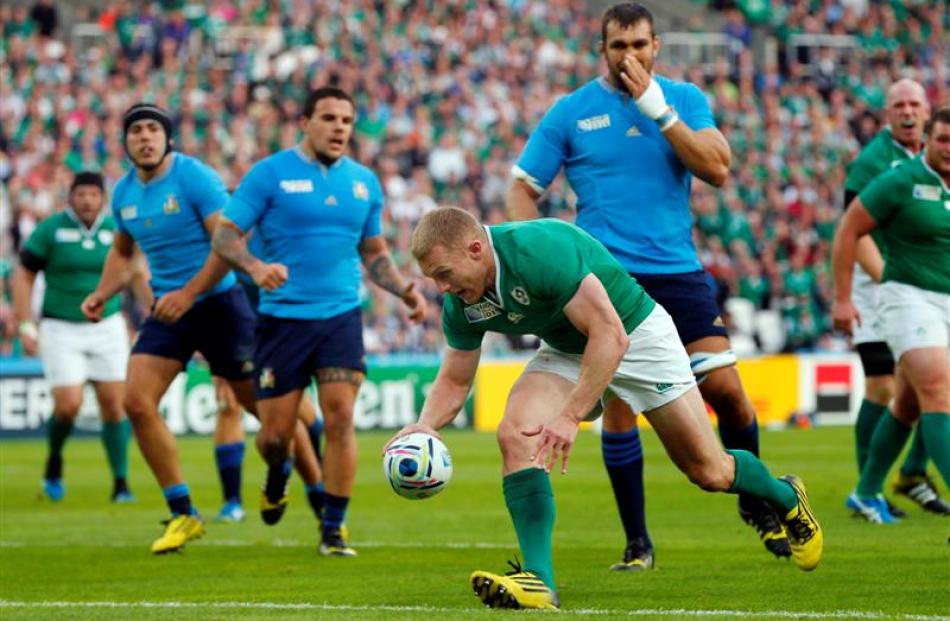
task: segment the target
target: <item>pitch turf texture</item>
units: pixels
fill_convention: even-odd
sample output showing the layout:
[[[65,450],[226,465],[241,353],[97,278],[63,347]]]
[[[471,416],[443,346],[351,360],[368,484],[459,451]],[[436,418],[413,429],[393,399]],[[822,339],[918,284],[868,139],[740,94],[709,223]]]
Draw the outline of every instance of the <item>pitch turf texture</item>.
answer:
[[[356,559],[322,558],[316,553],[317,532],[299,480],[294,478],[290,508],[280,524],[269,528],[259,521],[256,505],[264,469],[256,453],[247,452],[243,491],[249,519],[241,525],[208,524],[207,535],[180,553],[154,558],[148,551],[166,511],[158,488],[133,445],[131,483],[138,500],[133,505],[111,506],[103,450],[96,439],[71,439],[65,452],[67,497],[57,505],[37,498],[45,445],[39,440],[0,443],[0,617],[5,621],[24,619],[385,619],[457,619],[508,618],[521,613],[485,610],[469,589],[468,574],[477,568],[501,572],[516,550],[516,541],[502,500],[498,454],[493,435],[451,431],[444,436],[455,461],[454,481],[439,497],[413,502],[395,496],[382,478],[379,451],[389,433],[360,433],[360,470],[348,520],[352,543],[359,553]],[[805,478],[815,511],[825,529],[826,549],[824,563],[812,574],[801,573],[789,562],[772,558],[737,516],[734,496],[704,494],[691,486],[670,464],[653,433],[645,433],[647,508],[659,568],[642,574],[609,572],[625,543],[594,434],[581,432],[567,476],[553,475],[558,511],[555,544],[556,578],[563,608],[558,618],[594,619],[706,617],[764,619],[898,618],[933,619],[950,614],[950,519],[928,515],[900,500],[911,517],[895,526],[873,526],[850,518],[842,503],[854,481],[851,430],[845,427],[762,433],[763,451],[775,473],[795,472]],[[179,441],[184,468],[197,507],[210,519],[220,504],[210,438],[189,438]]]

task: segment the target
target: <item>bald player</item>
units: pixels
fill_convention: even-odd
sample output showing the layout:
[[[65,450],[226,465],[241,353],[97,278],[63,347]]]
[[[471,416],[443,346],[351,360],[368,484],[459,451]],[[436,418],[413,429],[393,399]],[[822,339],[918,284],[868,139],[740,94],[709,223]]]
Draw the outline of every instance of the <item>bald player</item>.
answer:
[[[852,302],[862,317],[861,324],[855,327],[852,341],[861,359],[865,377],[865,397],[861,404],[855,427],[856,452],[859,475],[865,465],[875,429],[888,411],[888,405],[894,396],[894,357],[884,338],[878,307],[882,273],[887,253],[883,243],[883,231],[878,227],[859,241],[857,261],[853,274]],[[924,127],[930,111],[924,88],[911,79],[901,79],[888,88],[884,113],[886,125],[863,149],[848,167],[845,188],[845,207],[852,204],[855,197],[875,178],[918,154],[923,146]],[[909,497],[927,511],[942,514],[950,514],[950,506],[940,499],[934,486],[926,474],[927,455],[919,427],[914,434],[910,449],[901,468],[895,491]],[[889,502],[884,515],[864,507],[853,493],[845,504],[858,515],[872,522],[889,521],[907,514]]]

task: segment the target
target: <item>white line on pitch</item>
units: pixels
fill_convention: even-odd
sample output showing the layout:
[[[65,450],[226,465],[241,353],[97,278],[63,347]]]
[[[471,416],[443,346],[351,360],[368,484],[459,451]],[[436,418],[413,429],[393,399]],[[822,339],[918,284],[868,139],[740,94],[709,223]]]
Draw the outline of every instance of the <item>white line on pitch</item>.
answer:
[[[225,609],[327,611],[337,611],[352,612],[361,611],[472,614],[485,612],[483,608],[458,608],[419,606],[359,605],[344,605],[301,603],[252,602],[185,602],[167,601],[113,602],[107,601],[89,602],[43,601],[33,602],[0,600],[0,608],[53,609],[84,608],[133,609]],[[872,620],[897,618],[908,621],[947,621],[950,617],[933,615],[897,614],[872,611],[845,610],[827,611],[797,611],[775,610],[756,611],[703,609],[646,609],[628,610],[606,609],[565,609],[562,614],[581,616],[617,616],[708,617],[802,619],[857,619]]]

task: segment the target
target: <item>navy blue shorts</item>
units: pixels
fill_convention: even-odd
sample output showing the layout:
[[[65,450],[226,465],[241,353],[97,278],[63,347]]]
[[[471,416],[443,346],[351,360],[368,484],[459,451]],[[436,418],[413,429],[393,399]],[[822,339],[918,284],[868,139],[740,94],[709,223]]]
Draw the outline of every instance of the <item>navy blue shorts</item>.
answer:
[[[272,398],[308,386],[317,370],[325,368],[343,368],[366,372],[365,353],[362,335],[363,325],[360,306],[331,318],[316,320],[289,319],[260,313],[256,331],[255,367],[258,371],[255,386],[258,399]]]
[[[231,380],[242,380],[253,376],[254,328],[256,319],[241,288],[236,286],[224,292],[201,299],[175,323],[167,324],[150,317],[144,322],[132,350],[132,354],[146,354],[179,360],[185,366],[197,350],[208,362],[212,374]]]
[[[716,300],[715,293],[704,270],[680,274],[631,274],[653,299],[663,306],[671,316],[679,334],[681,342],[685,345],[709,336],[728,336],[728,332],[720,316],[720,309]]]

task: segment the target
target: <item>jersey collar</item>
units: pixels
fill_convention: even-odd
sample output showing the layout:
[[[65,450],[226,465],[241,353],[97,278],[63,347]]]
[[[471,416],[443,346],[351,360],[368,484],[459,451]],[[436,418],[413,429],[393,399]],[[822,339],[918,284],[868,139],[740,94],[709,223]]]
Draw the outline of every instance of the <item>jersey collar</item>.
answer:
[[[912,159],[912,158],[916,157],[916,154],[912,152],[906,147],[900,143],[893,137],[893,133],[891,128],[888,124],[884,129],[888,134],[891,141],[894,147],[900,150],[906,154],[908,158]]]
[[[89,238],[93,237],[100,227],[105,217],[105,209],[101,209],[96,219],[92,224],[93,225],[87,227],[71,207],[66,207],[64,210],[65,214],[70,218],[77,227],[84,238]]]
[[[148,181],[142,181],[138,175],[138,171],[134,166],[132,171],[133,177],[138,184],[143,187],[147,187],[158,184],[170,175],[177,164],[177,155],[174,151],[168,154],[167,158],[171,160],[170,164],[164,172]]]
[[[292,149],[302,161],[309,165],[314,165],[320,168],[321,171],[325,174],[331,170],[339,168],[344,160],[346,156],[344,155],[337,159],[333,164],[328,167],[318,160],[310,158],[302,148],[301,144],[298,144]]]
[[[926,161],[926,149],[923,148],[919,156],[922,164],[925,170],[935,177],[942,187],[945,193],[950,194],[950,188],[941,175],[934,170]]]
[[[502,293],[501,280],[501,262],[498,254],[494,246],[491,229],[486,225],[482,225],[487,235],[488,241],[494,258],[495,266],[495,296],[497,300],[491,298],[486,290],[483,296],[490,303],[504,310],[504,301]]]

